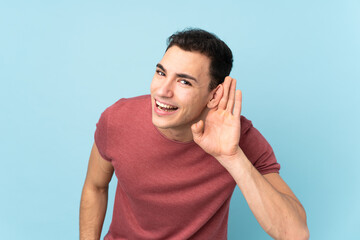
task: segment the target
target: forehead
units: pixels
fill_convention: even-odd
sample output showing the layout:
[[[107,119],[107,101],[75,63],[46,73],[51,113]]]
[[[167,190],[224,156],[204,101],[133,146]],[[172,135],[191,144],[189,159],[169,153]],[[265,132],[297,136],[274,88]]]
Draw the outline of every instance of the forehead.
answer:
[[[165,67],[166,71],[177,73],[185,73],[190,75],[198,79],[204,78],[208,78],[209,76],[210,59],[205,55],[198,52],[185,51],[180,48],[176,46],[172,46],[167,50],[162,59],[160,63]]]

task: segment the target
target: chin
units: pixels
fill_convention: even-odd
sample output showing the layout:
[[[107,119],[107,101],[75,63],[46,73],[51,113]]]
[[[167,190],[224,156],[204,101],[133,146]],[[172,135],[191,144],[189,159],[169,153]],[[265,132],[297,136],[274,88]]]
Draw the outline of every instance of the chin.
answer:
[[[152,122],[155,127],[159,128],[166,129],[171,127],[171,124],[167,121],[166,121],[159,119],[155,119],[157,118],[153,116],[152,118]]]

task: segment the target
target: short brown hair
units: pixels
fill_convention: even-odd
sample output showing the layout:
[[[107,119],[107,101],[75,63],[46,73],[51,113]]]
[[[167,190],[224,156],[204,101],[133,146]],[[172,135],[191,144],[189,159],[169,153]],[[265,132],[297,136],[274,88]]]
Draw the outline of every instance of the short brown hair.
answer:
[[[225,77],[229,75],[232,69],[233,57],[232,53],[229,47],[220,39],[214,34],[201,29],[190,28],[175,33],[168,38],[167,43],[168,45],[166,51],[171,47],[175,45],[186,51],[196,51],[201,53],[209,57],[211,62],[209,71],[211,77],[211,81],[209,85],[209,91],[215,88],[224,81]]]

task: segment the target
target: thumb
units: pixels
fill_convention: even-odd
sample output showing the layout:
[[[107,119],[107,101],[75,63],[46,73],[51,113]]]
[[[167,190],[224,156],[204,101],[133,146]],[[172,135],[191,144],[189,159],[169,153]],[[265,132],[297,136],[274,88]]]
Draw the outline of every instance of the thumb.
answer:
[[[203,134],[203,132],[204,124],[202,120],[201,120],[196,123],[192,124],[191,128],[194,140],[195,141],[201,139],[201,138]]]

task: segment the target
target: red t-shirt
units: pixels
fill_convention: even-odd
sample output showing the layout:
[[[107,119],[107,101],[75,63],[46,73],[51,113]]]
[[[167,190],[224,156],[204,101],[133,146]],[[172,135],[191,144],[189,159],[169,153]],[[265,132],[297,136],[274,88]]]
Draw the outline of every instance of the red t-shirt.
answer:
[[[227,226],[230,200],[236,184],[234,180],[215,158],[204,152],[194,141],[185,143],[169,140],[160,133],[152,123],[150,95],[126,99],[121,99],[105,110],[98,121],[95,136],[95,142],[102,157],[113,164],[118,181],[115,198],[112,220],[109,231],[104,239],[108,240],[129,239],[139,240],[144,239],[212,239],[216,240],[227,239]],[[279,172],[280,166],[277,162],[271,147],[262,135],[253,127],[251,122],[242,116],[240,146],[248,158],[261,174]]]

